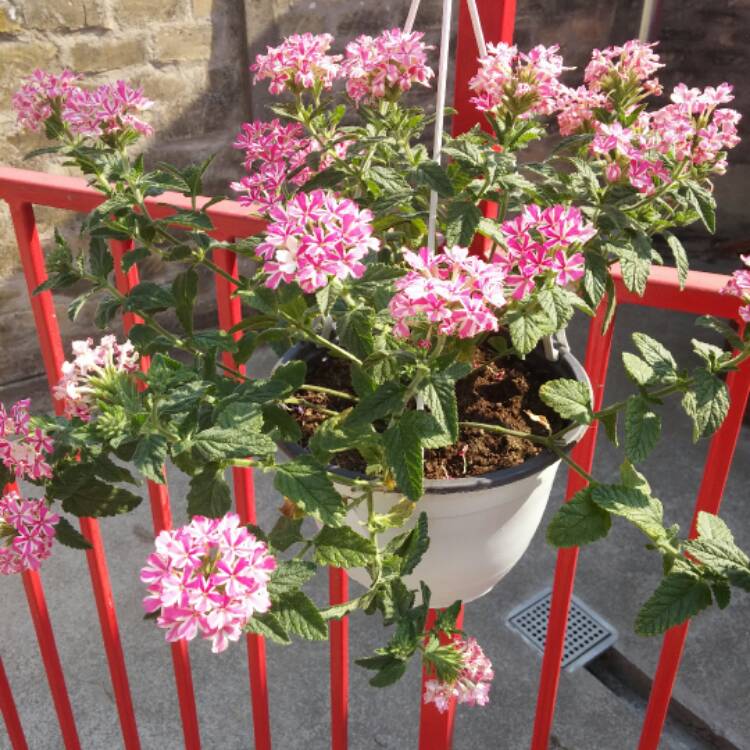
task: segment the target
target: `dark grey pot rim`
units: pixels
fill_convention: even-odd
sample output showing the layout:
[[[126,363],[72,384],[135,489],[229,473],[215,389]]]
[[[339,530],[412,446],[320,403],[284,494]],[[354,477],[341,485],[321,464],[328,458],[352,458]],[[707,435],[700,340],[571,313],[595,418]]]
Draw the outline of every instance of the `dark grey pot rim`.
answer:
[[[424,479],[425,494],[450,494],[489,489],[511,484],[537,474],[560,460],[555,454],[549,451],[545,451],[519,465],[472,477],[445,479]],[[546,367],[558,372],[560,377],[573,378],[590,386],[589,378],[582,364],[569,352],[561,351],[557,362],[547,360],[539,348],[526,357],[532,361],[544,361]],[[297,344],[282,356],[277,366],[296,359],[307,360],[319,350],[307,344]],[[584,425],[566,434],[565,451],[569,451],[579,442],[586,430]],[[309,453],[306,449],[294,443],[282,443],[279,447],[290,459]],[[350,479],[359,479],[366,478],[361,474],[329,464],[328,472]]]

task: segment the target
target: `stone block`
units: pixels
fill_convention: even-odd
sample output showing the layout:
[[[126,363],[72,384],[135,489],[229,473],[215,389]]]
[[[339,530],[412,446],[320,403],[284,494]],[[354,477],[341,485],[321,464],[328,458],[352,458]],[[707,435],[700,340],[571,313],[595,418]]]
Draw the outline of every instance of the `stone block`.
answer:
[[[64,29],[76,29],[106,25],[106,18],[101,0],[56,0],[52,2],[48,0],[24,0],[22,7],[23,22],[26,28],[45,31]]]
[[[78,39],[70,48],[71,67],[75,70],[81,72],[97,72],[110,70],[143,63],[147,58],[147,51],[145,39],[140,35],[131,37],[116,39],[109,36],[85,36]]]
[[[193,17],[197,19],[210,18],[213,10],[214,0],[193,0],[192,9],[193,7]]]
[[[0,7],[0,34],[15,34],[22,30],[21,26],[17,21],[17,13],[12,10]]]
[[[58,60],[58,51],[55,45],[48,41],[38,40],[20,42],[0,42],[0,59],[2,63],[0,67],[0,91],[15,91],[21,78],[30,74],[34,69],[53,66]]]
[[[212,29],[210,24],[194,24],[177,27],[171,26],[159,33],[154,41],[154,59],[160,62],[174,62],[207,60],[211,57]]]
[[[151,0],[115,0],[114,11],[116,19],[123,28],[133,28],[136,24],[145,23],[165,22],[180,19],[188,19],[187,0],[159,0],[155,2]]]

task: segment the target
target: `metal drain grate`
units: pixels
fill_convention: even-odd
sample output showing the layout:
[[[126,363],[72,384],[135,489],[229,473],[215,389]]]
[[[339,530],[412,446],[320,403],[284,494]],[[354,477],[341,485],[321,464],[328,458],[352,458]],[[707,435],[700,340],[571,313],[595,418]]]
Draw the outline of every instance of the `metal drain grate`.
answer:
[[[567,671],[572,671],[586,663],[614,644],[617,638],[617,630],[577,598],[573,596],[568,620],[562,665]],[[552,594],[551,589],[546,589],[527,602],[513,609],[508,616],[506,622],[509,628],[519,633],[527,643],[542,654],[544,650]]]

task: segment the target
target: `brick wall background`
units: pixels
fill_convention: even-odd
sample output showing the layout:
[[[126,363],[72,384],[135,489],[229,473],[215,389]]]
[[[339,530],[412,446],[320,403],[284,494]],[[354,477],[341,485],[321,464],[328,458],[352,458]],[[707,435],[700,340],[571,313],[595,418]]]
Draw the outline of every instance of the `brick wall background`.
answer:
[[[207,177],[211,193],[227,193],[227,183],[241,172],[241,163],[230,144],[242,120],[266,116],[266,87],[251,88],[247,66],[256,53],[294,31],[331,32],[337,39],[337,52],[353,37],[403,23],[410,0],[106,0],[0,0],[0,162],[57,173],[66,169],[49,156],[23,162],[23,154],[43,144],[41,137],[19,133],[9,101],[21,78],[37,67],[55,70],[67,67],[81,72],[90,83],[123,78],[142,86],[156,104],[150,116],[157,133],[143,144],[147,160],[186,163],[218,153]],[[708,6],[698,0],[663,0],[659,52],[671,68],[664,81],[669,86],[681,79],[692,85],[732,81],[738,86],[738,109],[750,114],[750,85],[742,87],[750,51],[743,32],[750,28],[750,0],[723,0]],[[570,75],[579,76],[591,49],[637,36],[640,16],[641,0],[518,0],[517,40],[522,47],[559,42],[567,63],[580,69]],[[17,269],[16,250],[7,210],[0,204],[0,384],[37,374],[40,367],[24,283]],[[690,250],[699,263],[720,266],[723,260],[732,258],[750,235],[750,220],[744,206],[744,190],[750,171],[750,144],[745,144],[734,152],[729,175],[719,182],[718,192],[721,208],[716,238],[696,234]],[[424,0],[416,25],[436,45],[440,22],[440,0]],[[92,331],[90,316],[85,315],[73,326],[64,314],[69,300],[60,295],[58,316],[66,338],[77,337]],[[45,237],[54,225],[73,235],[76,227],[69,215],[42,209],[36,211]],[[427,89],[416,94],[421,103],[429,106],[433,95]],[[206,287],[204,309],[211,316],[210,288]],[[163,269],[156,266],[145,270],[149,276],[163,276]]]

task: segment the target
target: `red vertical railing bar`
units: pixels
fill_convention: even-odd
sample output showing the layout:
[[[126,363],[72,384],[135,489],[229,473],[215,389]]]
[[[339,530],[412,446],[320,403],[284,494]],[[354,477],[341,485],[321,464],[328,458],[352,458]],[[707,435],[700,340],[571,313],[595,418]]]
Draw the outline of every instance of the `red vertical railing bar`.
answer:
[[[570,605],[574,586],[578,555],[578,548],[565,548],[558,552],[554,578],[552,597],[542,665],[531,750],[547,750],[554,716]],[[585,368],[592,383],[594,410],[601,408],[612,344],[614,327],[614,321],[603,335],[601,331],[606,312],[603,302],[590,325],[585,362]],[[572,457],[588,472],[592,468],[596,442],[598,422],[593,422],[580,442],[573,450]],[[566,494],[566,501],[588,484],[580,475],[570,469]]]
[[[3,665],[2,658],[0,658],[0,708],[11,744],[12,750],[29,750],[19,717],[9,682]]]
[[[200,750],[201,742],[188,645],[187,641],[178,641],[170,644],[171,653],[185,746],[187,750]],[[149,480],[147,483],[154,531],[156,535],[172,527],[171,507],[167,484],[158,484]],[[122,257],[133,248],[133,241],[112,240],[110,244],[114,261],[116,286],[122,294],[128,294],[139,282],[138,268],[134,265],[124,272],[122,266]],[[143,322],[141,317],[126,311],[123,315],[123,327],[127,336],[132,326]],[[150,365],[150,358],[145,356],[140,359],[141,370],[146,373]]]
[[[95,518],[80,518],[80,527],[83,534],[93,545],[86,553],[98,613],[126,750],[139,750],[140,745],[112,593],[100,532]],[[9,205],[41,350],[50,388],[59,380],[63,358],[61,339],[51,293],[46,291],[38,295],[33,294],[34,290],[47,279],[44,257],[39,238],[32,204],[27,203],[10,203]],[[55,405],[59,413],[61,403],[57,401]]]
[[[271,750],[271,735],[265,640],[256,634],[247,634],[248,666],[249,670],[255,745],[256,750]],[[235,467],[233,471],[234,494],[238,513],[243,523],[256,523],[256,514],[253,475],[251,469]],[[216,273],[215,280],[219,325],[224,330],[228,330],[240,322],[242,315],[240,298],[231,296],[236,288],[224,277]],[[231,276],[238,278],[239,274],[237,255],[226,248],[217,248],[213,253],[214,262]],[[229,352],[222,352],[222,358],[225,365],[237,369],[244,375],[246,369],[244,363],[237,363]],[[234,338],[239,338],[242,334],[238,332]]]
[[[437,709],[434,703],[425,704],[423,699],[425,692],[425,685],[429,678],[427,671],[423,669],[420,699],[420,717],[419,750],[451,750],[453,738],[456,704],[456,700],[452,699],[448,710],[442,713]],[[430,609],[425,626],[425,631],[431,629],[439,613],[438,610]],[[456,627],[461,629],[464,615],[464,608],[462,605],[456,621]]]
[[[332,620],[329,624],[331,714],[331,750],[348,750],[349,674],[348,658],[349,654],[349,636],[348,617],[344,617],[339,620]],[[329,600],[331,605],[340,604],[347,601],[349,596],[348,575],[344,569],[331,567],[329,571]]]
[[[689,537],[695,538],[698,513],[702,511],[718,514],[741,429],[750,391],[750,361],[745,361],[738,371],[730,373],[727,380],[730,398],[730,409],[724,422],[711,441],[697,498]],[[689,621],[668,631],[665,636],[650,695],[638,750],[657,750],[668,711],[689,627]]]

